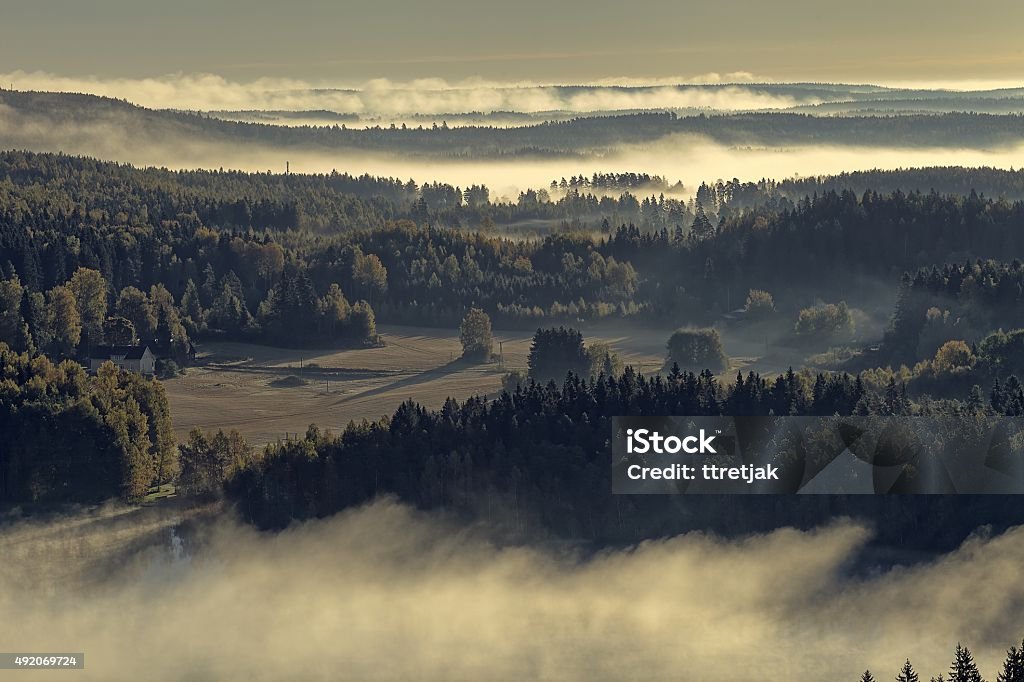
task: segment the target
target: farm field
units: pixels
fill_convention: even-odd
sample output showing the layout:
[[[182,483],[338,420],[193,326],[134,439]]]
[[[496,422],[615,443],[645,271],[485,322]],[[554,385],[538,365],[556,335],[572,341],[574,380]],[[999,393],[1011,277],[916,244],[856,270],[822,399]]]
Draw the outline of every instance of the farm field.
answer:
[[[507,369],[525,368],[532,334],[526,331],[495,332],[495,349],[501,340],[506,370],[496,364],[472,364],[460,361],[461,347],[456,330],[381,325],[379,329],[385,343],[384,347],[346,350],[297,350],[230,342],[207,343],[200,346],[200,365],[189,369],[185,376],[164,381],[178,438],[183,440],[192,428],[237,430],[251,443],[257,446],[285,438],[288,433],[304,432],[309,423],[340,431],[350,420],[375,419],[391,413],[403,400],[412,399],[428,407],[439,407],[449,395],[461,400],[473,395],[493,395],[501,389],[501,378]],[[620,327],[585,331],[587,341],[600,340],[612,344],[624,361],[644,371],[655,371],[664,360],[664,344],[669,332],[627,331]]]

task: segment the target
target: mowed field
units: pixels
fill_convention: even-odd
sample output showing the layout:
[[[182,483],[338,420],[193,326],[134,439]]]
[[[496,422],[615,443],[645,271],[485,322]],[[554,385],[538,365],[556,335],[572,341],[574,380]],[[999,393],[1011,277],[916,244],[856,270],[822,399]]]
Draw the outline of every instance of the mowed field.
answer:
[[[502,375],[510,368],[525,368],[532,332],[495,332],[495,352],[501,340],[505,370],[494,364],[472,364],[462,361],[457,330],[381,325],[378,330],[386,343],[383,347],[347,350],[296,350],[229,342],[201,344],[199,366],[190,367],[185,376],[164,381],[177,434],[182,441],[192,428],[237,430],[252,444],[259,445],[285,438],[288,433],[304,432],[310,423],[337,431],[353,420],[374,420],[391,413],[404,400],[411,399],[432,409],[440,406],[448,396],[461,400],[474,395],[492,395],[500,391]],[[610,342],[626,363],[648,372],[657,370],[664,361],[664,346],[668,333],[619,328],[585,330],[585,340]]]

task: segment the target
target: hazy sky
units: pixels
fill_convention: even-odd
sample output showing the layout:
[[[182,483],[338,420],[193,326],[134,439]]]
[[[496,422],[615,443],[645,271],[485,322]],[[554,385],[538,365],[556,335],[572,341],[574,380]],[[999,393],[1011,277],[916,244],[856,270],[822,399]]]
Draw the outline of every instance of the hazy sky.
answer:
[[[569,82],[615,77],[694,77],[704,73],[744,71],[780,80],[925,81],[1024,79],[1024,4],[1018,0],[849,0],[839,3],[816,0],[761,0],[585,2],[578,0],[519,0],[495,3],[478,0],[289,0],[0,0],[0,71],[45,71],[69,76],[138,77],[180,72],[216,73],[238,80],[268,76],[342,82],[381,77],[397,79],[431,77]]]

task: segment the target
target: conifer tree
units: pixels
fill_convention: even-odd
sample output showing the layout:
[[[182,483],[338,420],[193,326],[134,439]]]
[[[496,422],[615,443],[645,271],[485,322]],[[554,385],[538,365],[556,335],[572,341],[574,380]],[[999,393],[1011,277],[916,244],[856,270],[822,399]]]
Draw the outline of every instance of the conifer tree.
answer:
[[[999,674],[997,678],[998,682],[1024,682],[1024,642],[1021,648],[1012,645],[1007,653],[1003,669]]]
[[[919,677],[908,658],[896,678],[896,682],[919,682]]]
[[[955,650],[954,659],[950,667],[950,676],[947,682],[982,682],[981,676],[971,653],[969,649],[958,643]]]

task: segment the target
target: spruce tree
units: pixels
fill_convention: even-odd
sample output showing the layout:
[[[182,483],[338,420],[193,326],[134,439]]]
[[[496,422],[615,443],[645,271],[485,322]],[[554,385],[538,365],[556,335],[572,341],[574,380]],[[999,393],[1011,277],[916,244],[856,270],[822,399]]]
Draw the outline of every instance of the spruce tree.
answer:
[[[919,682],[919,677],[908,658],[896,678],[896,682]]]
[[[954,659],[950,667],[950,676],[947,682],[982,682],[981,676],[971,653],[968,648],[958,643],[955,652]]]
[[[997,682],[1024,682],[1024,644],[1023,642],[1021,648],[1013,646],[1008,650],[1003,669],[997,677]]]

